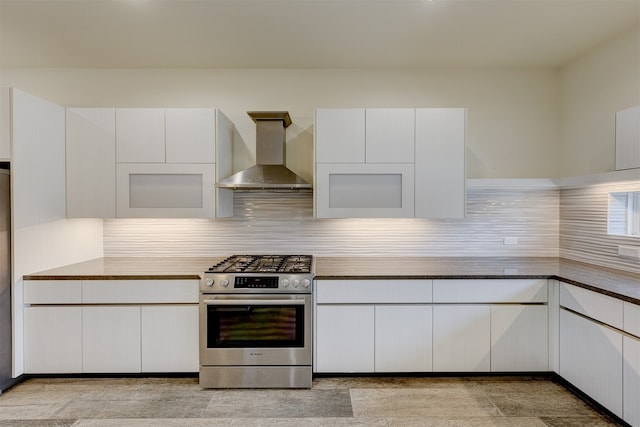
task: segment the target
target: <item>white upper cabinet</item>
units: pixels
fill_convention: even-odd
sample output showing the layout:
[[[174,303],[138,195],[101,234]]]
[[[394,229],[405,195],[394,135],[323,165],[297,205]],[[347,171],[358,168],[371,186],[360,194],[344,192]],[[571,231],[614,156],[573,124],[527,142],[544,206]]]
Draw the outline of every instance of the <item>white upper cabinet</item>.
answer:
[[[165,163],[165,152],[165,110],[161,108],[117,108],[116,113],[116,150],[118,163]]]
[[[67,113],[67,217],[91,217],[102,218],[125,217],[181,217],[214,218],[216,210],[216,120],[217,110],[209,108],[68,108]]]
[[[67,217],[85,217],[112,218],[116,216],[115,153],[115,108],[68,108],[66,112],[66,155]]]
[[[173,108],[165,110],[166,144],[166,163],[215,163],[216,113],[215,109],[201,108]]]
[[[415,216],[419,218],[463,218],[465,214],[466,194],[465,153],[465,109],[459,108],[431,108],[416,110],[415,145]]]
[[[0,88],[0,160],[9,160],[11,157],[11,88]]]
[[[367,109],[321,109],[316,111],[315,136],[315,213],[317,217],[331,218],[342,217],[372,217],[463,218],[465,213],[466,187],[465,164],[465,136],[466,110],[462,108],[371,108]]]
[[[361,163],[365,161],[365,109],[318,109],[316,113],[315,136],[315,157],[316,163]]]
[[[205,108],[120,108],[116,111],[117,163],[215,163],[215,109]]]
[[[15,229],[62,220],[66,217],[65,136],[65,108],[16,89],[11,89],[12,165],[13,207],[13,225]]]
[[[636,168],[640,168],[640,105],[617,112],[616,115],[616,162],[615,166],[616,170]]]
[[[366,163],[414,163],[415,109],[400,108],[392,109],[366,109]]]

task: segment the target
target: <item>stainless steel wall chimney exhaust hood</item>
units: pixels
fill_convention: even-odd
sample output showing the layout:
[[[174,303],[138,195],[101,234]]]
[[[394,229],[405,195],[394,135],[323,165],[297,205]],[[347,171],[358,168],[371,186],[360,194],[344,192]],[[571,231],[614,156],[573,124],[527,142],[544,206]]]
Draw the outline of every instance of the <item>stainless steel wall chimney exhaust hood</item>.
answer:
[[[276,111],[249,111],[248,114],[256,124],[256,165],[228,177],[217,183],[216,187],[220,188],[243,189],[247,190],[254,189],[273,189],[277,190],[294,189],[310,189],[311,185],[291,171],[285,165],[286,154],[285,149],[285,143],[286,139],[285,130],[292,122],[288,112]]]

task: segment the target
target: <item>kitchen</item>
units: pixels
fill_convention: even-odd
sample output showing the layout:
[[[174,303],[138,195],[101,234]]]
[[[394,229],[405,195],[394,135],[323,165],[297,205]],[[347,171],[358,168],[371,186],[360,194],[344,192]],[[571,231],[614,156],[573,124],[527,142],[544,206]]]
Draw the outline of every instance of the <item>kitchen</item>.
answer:
[[[289,35],[309,24],[309,15],[348,34],[349,26],[334,18],[341,15],[349,23],[361,12],[362,3],[334,3],[341,10],[324,9],[316,2],[308,2],[308,10],[293,8],[290,2],[278,2],[286,30],[274,31],[272,38],[286,48],[269,50],[274,59],[265,56],[265,46],[251,50],[253,42],[237,36],[240,45],[229,52],[223,32],[240,33],[213,13],[203,14],[207,2],[193,3],[191,12],[171,12],[167,2],[100,3],[87,11],[77,3],[70,10],[55,2],[38,3],[29,17],[35,25],[19,24],[20,2],[2,1],[2,86],[14,87],[65,107],[218,107],[233,124],[233,172],[251,166],[255,155],[255,125],[245,112],[251,110],[289,110],[294,123],[287,128],[287,165],[309,182],[314,182],[314,118],[316,108],[405,107],[466,107],[468,116],[466,145],[467,209],[465,219],[313,219],[313,201],[303,193],[295,195],[296,213],[292,218],[290,211],[249,209],[252,201],[236,195],[240,216],[222,220],[190,219],[67,219],[64,188],[53,184],[53,176],[64,178],[64,168],[36,178],[30,167],[49,173],[58,152],[47,152],[42,158],[30,159],[27,148],[2,157],[13,160],[15,185],[23,185],[14,192],[14,219],[14,303],[23,307],[22,276],[87,260],[104,257],[220,257],[237,253],[312,253],[317,257],[348,256],[471,256],[562,257],[639,273],[637,259],[617,256],[617,245],[637,247],[637,238],[605,235],[597,228],[581,241],[582,227],[592,227],[590,217],[581,215],[580,201],[592,194],[637,190],[638,168],[614,173],[615,113],[638,103],[638,2],[596,2],[571,5],[497,2],[401,2],[401,6],[380,1],[365,22],[379,49],[357,61],[350,45],[330,38],[331,51],[318,46],[311,58],[301,54],[317,40]],[[391,31],[377,34],[390,15],[400,22],[411,22],[418,6],[423,12],[453,13],[488,38],[494,47],[483,50],[460,25],[448,25],[464,36],[468,47],[454,59],[436,45],[448,39],[425,31],[417,47],[429,55],[414,55],[387,43],[395,40]],[[156,29],[149,38],[135,36],[146,12],[161,22],[187,26],[196,21],[215,36],[204,44]],[[537,6],[541,8],[539,28],[548,28],[550,12],[562,25],[537,37],[546,46],[562,45],[565,24],[570,21],[574,32],[567,34],[562,57],[538,56],[525,24]],[[21,30],[43,31],[40,37],[68,36],[47,54],[19,43]],[[245,16],[236,25],[257,25],[259,16],[271,16],[261,3],[252,12],[228,2],[217,2],[227,16]],[[69,36],[63,32],[94,16],[119,18],[110,26],[91,21],[97,32]],[[192,45],[193,57],[146,56],[157,48]],[[506,14],[496,32],[473,26],[468,14],[480,19]],[[21,334],[15,335],[14,373],[24,373]],[[119,48],[95,52],[111,36]],[[558,199],[564,196],[578,211],[567,211]],[[117,56],[126,43],[135,51],[131,56]],[[15,329],[21,331],[22,312],[15,312]],[[125,42],[111,31],[120,24]],[[501,31],[517,31],[517,36],[506,38]],[[207,16],[207,22],[197,21],[197,16]],[[17,168],[23,160],[29,167]]]

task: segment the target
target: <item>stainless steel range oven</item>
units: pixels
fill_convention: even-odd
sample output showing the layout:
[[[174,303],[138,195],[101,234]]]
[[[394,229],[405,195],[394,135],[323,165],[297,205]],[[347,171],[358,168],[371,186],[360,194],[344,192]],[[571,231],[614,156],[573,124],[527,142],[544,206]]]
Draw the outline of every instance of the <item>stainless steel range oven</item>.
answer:
[[[207,388],[310,388],[312,379],[312,354],[311,345],[312,317],[311,284],[313,277],[313,258],[309,255],[234,255],[215,265],[202,275],[200,289],[200,386]]]

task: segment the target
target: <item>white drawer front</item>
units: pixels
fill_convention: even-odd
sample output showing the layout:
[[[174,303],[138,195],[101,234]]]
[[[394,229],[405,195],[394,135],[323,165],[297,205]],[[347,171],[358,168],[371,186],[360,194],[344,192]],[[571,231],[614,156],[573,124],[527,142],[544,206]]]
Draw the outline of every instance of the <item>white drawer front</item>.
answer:
[[[74,304],[81,303],[81,297],[82,293],[80,280],[24,280],[24,304]]]
[[[199,285],[197,280],[87,280],[82,283],[82,302],[90,304],[135,303],[199,303]]]
[[[623,304],[624,306],[624,330],[636,336],[640,337],[640,305],[633,304],[625,301]]]
[[[427,303],[432,301],[432,280],[321,280],[316,282],[315,298],[318,303]]]
[[[434,280],[433,287],[433,301],[437,303],[473,303],[530,302],[543,303],[548,301],[547,279],[489,279],[461,280],[453,279],[451,280]]]
[[[560,305],[574,311],[620,329],[623,329],[623,301],[615,298],[604,295],[566,283],[561,283],[560,292]]]

